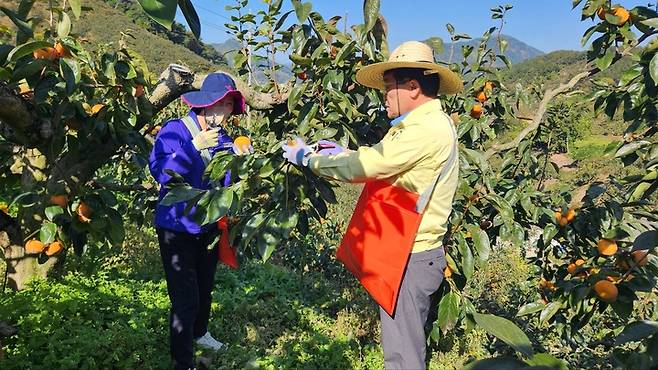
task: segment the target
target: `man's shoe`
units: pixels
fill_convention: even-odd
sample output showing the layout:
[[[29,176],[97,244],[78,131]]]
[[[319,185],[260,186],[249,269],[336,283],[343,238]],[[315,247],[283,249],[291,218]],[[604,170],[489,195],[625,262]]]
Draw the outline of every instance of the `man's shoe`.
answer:
[[[225,345],[212,337],[209,332],[206,332],[203,336],[196,339],[196,343],[201,346],[205,348],[217,351],[225,347]]]

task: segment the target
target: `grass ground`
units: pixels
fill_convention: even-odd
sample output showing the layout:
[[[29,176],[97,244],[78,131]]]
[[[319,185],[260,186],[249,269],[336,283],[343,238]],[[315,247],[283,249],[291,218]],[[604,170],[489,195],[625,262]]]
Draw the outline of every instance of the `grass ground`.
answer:
[[[219,266],[213,296],[210,330],[217,338],[228,344],[228,349],[215,354],[197,350],[201,368],[218,369],[258,368],[263,369],[372,369],[383,367],[383,358],[379,343],[379,325],[376,307],[367,295],[334,259],[331,244],[320,248],[322,235],[332,236],[332,231],[315,231],[313,239],[302,240],[300,245],[274,256],[270,264],[251,260],[236,270]],[[1,369],[90,369],[105,368],[132,369],[136,368],[165,369],[169,367],[167,320],[169,304],[155,237],[150,229],[132,227],[122,247],[91,247],[83,258],[71,255],[66,258],[66,274],[35,282],[26,290],[16,293],[7,292],[0,296],[0,318],[20,328],[18,334],[3,341],[5,357],[0,363]],[[525,280],[529,271],[516,251],[500,250],[481,271],[468,292],[485,306],[514,312],[519,294],[506,294],[514,290],[527,296]],[[471,359],[489,356],[488,338],[482,331],[474,331],[462,337],[448,334],[437,344],[432,345],[433,353],[429,368],[438,369],[458,368]],[[504,277],[495,271],[506,271]]]

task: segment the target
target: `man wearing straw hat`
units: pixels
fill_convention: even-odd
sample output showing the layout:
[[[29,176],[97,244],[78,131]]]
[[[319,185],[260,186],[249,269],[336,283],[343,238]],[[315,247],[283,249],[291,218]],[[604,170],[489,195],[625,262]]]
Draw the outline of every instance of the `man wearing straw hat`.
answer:
[[[452,122],[441,106],[438,95],[459,93],[463,87],[460,77],[449,69],[435,63],[432,49],[422,42],[409,41],[396,48],[387,61],[366,66],[357,73],[356,80],[363,85],[382,90],[385,95],[385,107],[392,127],[379,143],[371,147],[359,147],[356,151],[344,150],[334,143],[323,141],[309,147],[300,139],[283,146],[285,159],[298,165],[307,166],[318,175],[341,182],[366,183],[346,232],[336,255],[358,279],[380,306],[381,340],[387,369],[424,369],[426,365],[426,339],[425,326],[430,306],[430,297],[441,285],[446,264],[445,253],[441,242],[446,230],[458,181],[458,161],[457,136]]]

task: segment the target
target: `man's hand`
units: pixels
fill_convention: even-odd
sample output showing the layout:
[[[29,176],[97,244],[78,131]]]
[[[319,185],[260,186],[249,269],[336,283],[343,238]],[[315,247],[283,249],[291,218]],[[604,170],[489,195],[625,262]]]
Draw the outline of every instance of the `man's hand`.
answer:
[[[311,147],[306,144],[301,138],[298,137],[293,140],[289,140],[288,142],[282,143],[282,149],[284,150],[283,157],[290,162],[297,165],[302,166],[307,166],[309,159],[309,155],[315,151]]]
[[[331,141],[325,140],[321,140],[316,143],[312,147],[316,153],[323,155],[336,155],[346,150],[343,147],[336,143]]]
[[[209,129],[199,133],[192,141],[193,146],[199,151],[213,147],[218,145],[218,141],[219,129]]]

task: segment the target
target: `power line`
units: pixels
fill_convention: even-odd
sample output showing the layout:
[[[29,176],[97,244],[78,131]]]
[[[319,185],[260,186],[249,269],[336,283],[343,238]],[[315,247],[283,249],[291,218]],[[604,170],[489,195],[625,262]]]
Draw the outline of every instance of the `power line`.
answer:
[[[195,7],[201,9],[205,10],[205,11],[223,18],[227,20],[231,21],[231,19],[222,14],[215,11],[202,6],[197,4]]]

